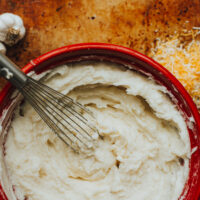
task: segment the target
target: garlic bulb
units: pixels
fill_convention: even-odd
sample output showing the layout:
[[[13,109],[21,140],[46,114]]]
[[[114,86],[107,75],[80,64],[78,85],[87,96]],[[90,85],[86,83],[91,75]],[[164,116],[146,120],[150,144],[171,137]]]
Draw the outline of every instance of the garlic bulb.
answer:
[[[0,42],[0,52],[4,54],[6,54],[6,48],[3,43]]]
[[[15,44],[21,39],[24,37],[25,33],[25,27],[24,27],[22,19],[18,16],[11,13],[5,13],[0,15],[0,41],[3,42],[8,45],[11,46]]]

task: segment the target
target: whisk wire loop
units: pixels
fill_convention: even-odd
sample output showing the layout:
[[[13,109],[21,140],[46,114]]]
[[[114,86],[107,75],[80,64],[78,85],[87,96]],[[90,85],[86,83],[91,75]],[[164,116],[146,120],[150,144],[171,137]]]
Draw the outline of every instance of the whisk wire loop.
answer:
[[[94,140],[98,138],[98,133],[95,127],[93,116],[90,111],[80,104],[75,102],[74,100],[52,89],[45,85],[39,83],[33,79],[29,78],[27,83],[21,91],[24,96],[28,100],[48,126],[55,132],[58,137],[68,145],[72,147],[75,151],[79,151],[81,149],[91,149],[94,144]]]

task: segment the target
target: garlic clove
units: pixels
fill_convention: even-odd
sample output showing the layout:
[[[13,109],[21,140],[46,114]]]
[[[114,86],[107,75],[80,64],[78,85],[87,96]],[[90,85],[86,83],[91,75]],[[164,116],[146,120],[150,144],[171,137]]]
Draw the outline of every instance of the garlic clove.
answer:
[[[7,25],[7,27],[10,27],[14,25],[15,24],[15,20],[14,19],[13,14],[5,13],[1,15],[0,14],[0,19],[3,23]]]
[[[7,28],[7,26],[4,22],[0,20],[0,32],[5,32]]]
[[[0,52],[4,54],[6,54],[6,48],[3,43],[0,42]]]
[[[21,39],[25,36],[26,30],[24,27],[24,25],[21,29],[20,39]]]
[[[0,31],[0,42],[7,40],[6,39],[6,34],[5,33]]]
[[[24,37],[26,30],[25,32],[25,27],[24,27],[22,19],[18,16],[16,16],[15,19],[15,26],[13,26],[13,29],[18,30],[20,30],[19,38],[22,39]]]
[[[20,27],[21,26],[23,26],[23,22],[21,18],[19,16],[15,15],[14,19],[15,23],[16,24]]]

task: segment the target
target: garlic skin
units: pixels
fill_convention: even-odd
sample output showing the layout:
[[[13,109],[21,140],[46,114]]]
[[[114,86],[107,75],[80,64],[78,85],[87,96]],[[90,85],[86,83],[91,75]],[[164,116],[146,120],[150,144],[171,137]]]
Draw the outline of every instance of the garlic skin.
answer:
[[[15,44],[21,39],[24,37],[25,33],[25,27],[24,27],[22,19],[18,16],[14,14],[10,13],[5,13],[0,15],[0,41],[10,46],[14,45]]]
[[[6,54],[6,48],[4,44],[0,42],[0,52],[4,54]]]

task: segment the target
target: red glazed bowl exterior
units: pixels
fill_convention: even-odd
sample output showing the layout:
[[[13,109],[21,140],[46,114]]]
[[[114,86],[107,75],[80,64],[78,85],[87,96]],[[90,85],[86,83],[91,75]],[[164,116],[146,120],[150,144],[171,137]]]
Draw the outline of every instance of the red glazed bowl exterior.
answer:
[[[189,95],[180,83],[172,74],[159,64],[146,56],[131,49],[111,44],[95,43],[83,43],[81,44],[71,45],[60,48],[47,53],[33,60],[22,69],[26,73],[33,71],[38,74],[46,70],[63,64],[80,61],[89,60],[109,61],[121,64],[141,73],[147,76],[150,76],[154,78],[156,82],[166,87],[171,94],[170,96],[173,102],[178,108],[182,114],[187,125],[191,144],[191,149],[195,149],[191,156],[189,176],[179,200],[198,200],[200,195],[200,116],[194,103]],[[14,89],[10,84],[7,84],[0,94],[0,120],[2,117],[2,113],[11,102],[11,95]],[[0,200],[7,200],[7,198],[0,184]],[[3,124],[7,124],[5,120]],[[190,121],[193,117],[193,122]]]

